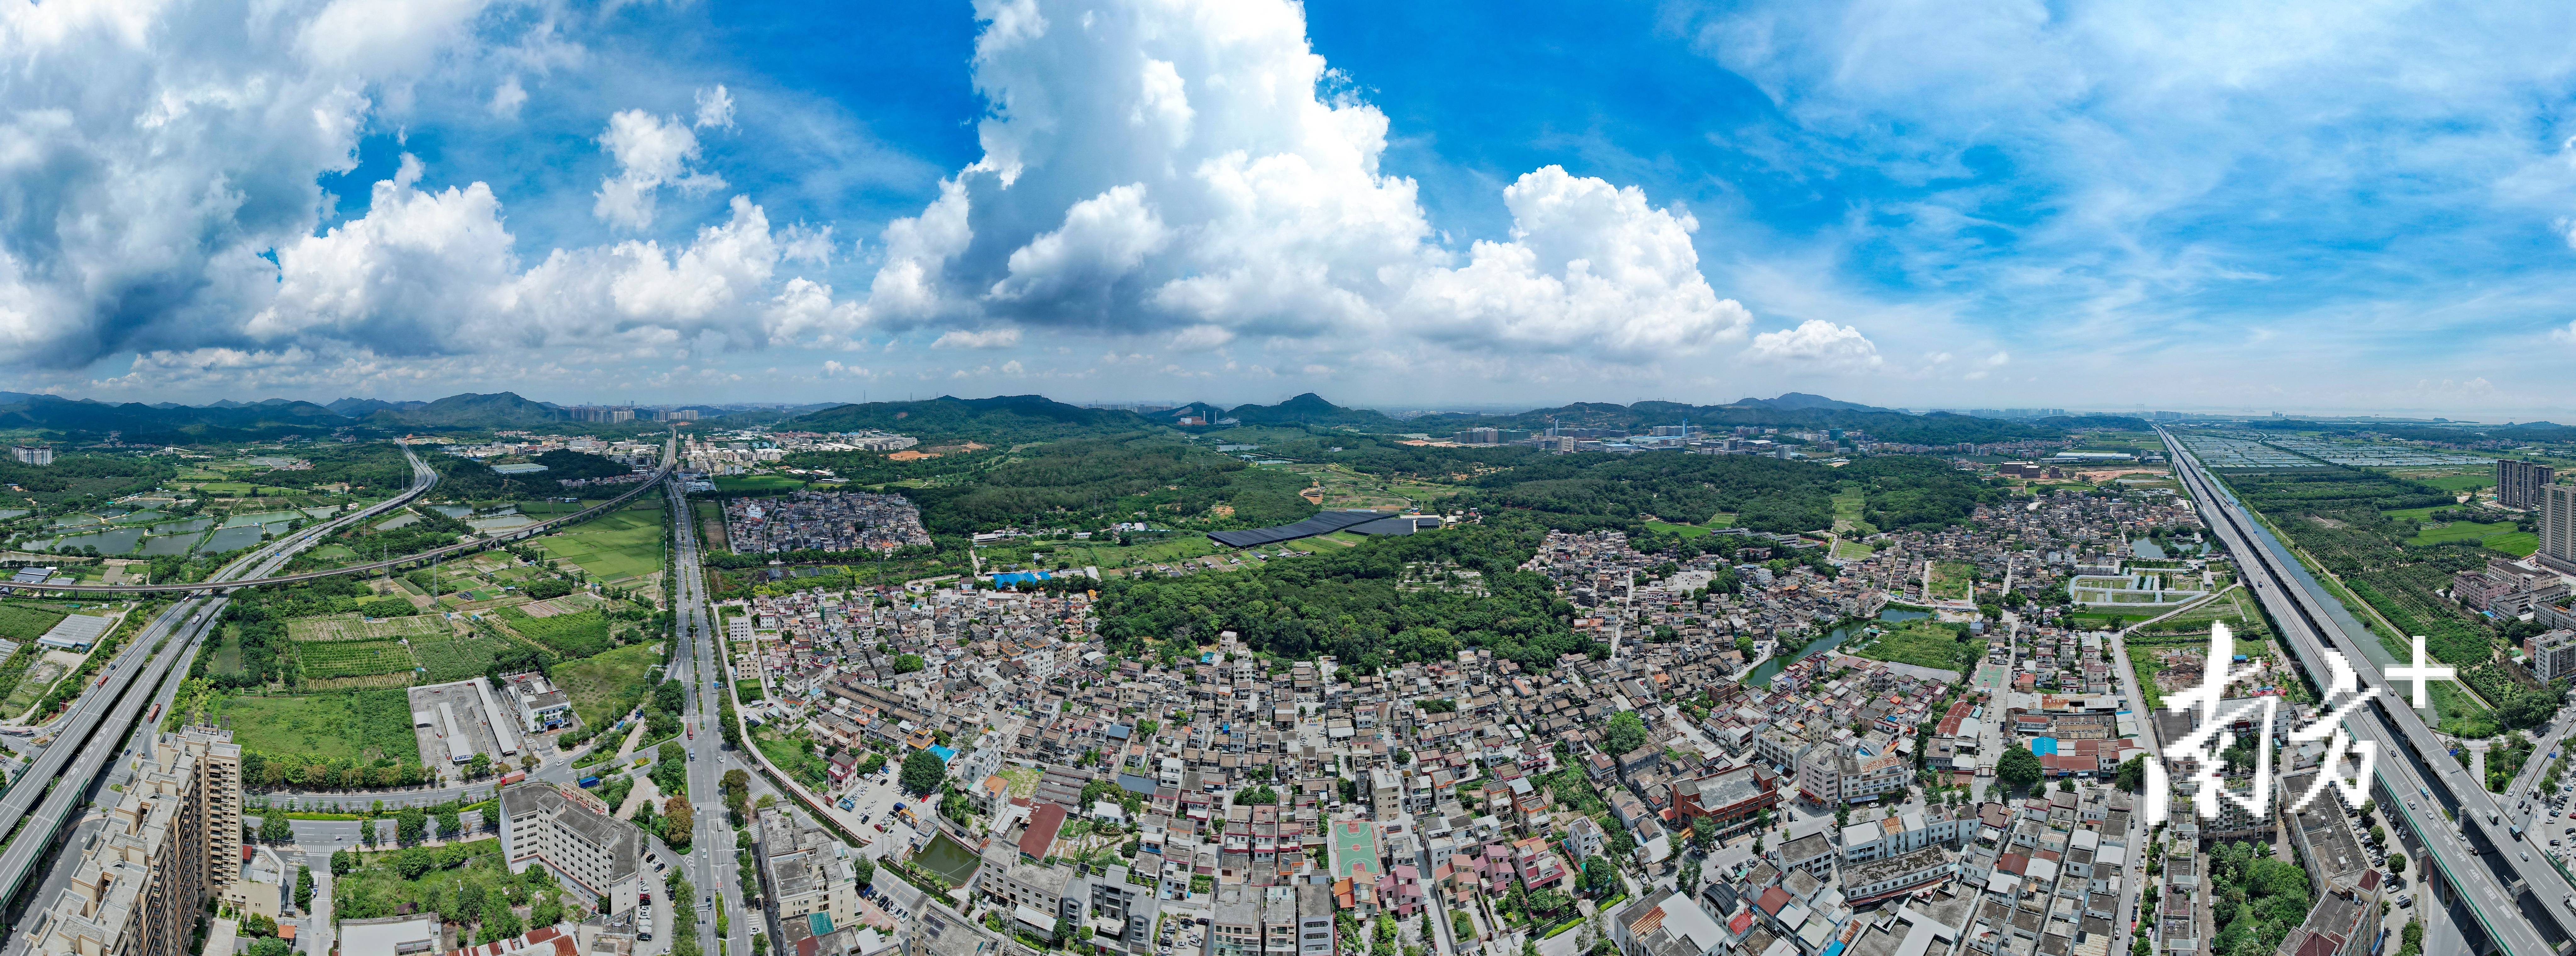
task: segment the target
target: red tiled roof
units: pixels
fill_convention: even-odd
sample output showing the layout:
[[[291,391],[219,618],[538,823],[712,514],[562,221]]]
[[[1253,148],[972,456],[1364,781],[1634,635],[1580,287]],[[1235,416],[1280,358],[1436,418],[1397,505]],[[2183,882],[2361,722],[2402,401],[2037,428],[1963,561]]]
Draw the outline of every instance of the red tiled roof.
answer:
[[[1767,915],[1776,916],[1782,907],[1790,901],[1790,896],[1782,887],[1774,886],[1767,889],[1758,899],[1755,905]]]
[[[1037,806],[1032,812],[1029,824],[1018,845],[1021,854],[1043,859],[1055,840],[1067,817],[1067,811],[1060,805],[1048,803]]]

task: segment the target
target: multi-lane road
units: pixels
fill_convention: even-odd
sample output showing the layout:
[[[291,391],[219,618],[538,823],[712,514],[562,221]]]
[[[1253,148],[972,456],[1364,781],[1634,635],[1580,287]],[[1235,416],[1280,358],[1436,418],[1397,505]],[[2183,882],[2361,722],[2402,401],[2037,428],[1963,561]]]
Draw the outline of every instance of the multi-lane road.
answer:
[[[2360,686],[2378,689],[2370,706],[2354,711],[2344,724],[2356,740],[2377,746],[2378,791],[2386,812],[2414,833],[2428,858],[2425,872],[2455,888],[2454,898],[2494,947],[2510,956],[2550,954],[2569,937],[2563,927],[2576,924],[2567,880],[2529,843],[2510,833],[2500,807],[2406,702],[2413,698],[2413,684],[2393,685],[2354,641],[2375,638],[2347,635],[2324,607],[2329,598],[2281,543],[2255,522],[2236,498],[2209,475],[2190,452],[2168,433],[2164,434],[2177,474],[2193,495],[2207,523],[2234,556],[2247,583],[2285,633],[2291,652],[2320,688],[2330,676],[2325,653],[2339,651],[2358,676]]]
[[[56,738],[35,755],[0,799],[0,834],[19,827],[17,835],[0,854],[0,905],[42,905],[41,901],[17,899],[41,872],[40,865],[76,808],[87,802],[100,773],[124,750],[124,740],[175,665],[182,672],[230,599],[210,593],[185,597],[135,633],[104,669],[100,681],[76,700],[65,717],[54,723]],[[217,572],[197,589],[212,592],[210,585],[266,576],[302,551],[349,523],[364,521],[414,500],[436,483],[436,473],[406,446],[403,450],[413,468],[413,483],[404,493],[357,512],[301,529],[254,551]],[[62,865],[77,865],[66,856]]]
[[[689,755],[689,796],[696,813],[693,841],[683,867],[700,898],[674,901],[675,930],[681,913],[695,913],[701,951],[709,956],[749,953],[749,935],[760,921],[746,910],[735,858],[735,835],[726,817],[719,782],[724,771],[741,765],[722,745],[720,693],[729,693],[715,622],[705,591],[695,521],[682,489],[675,480],[666,484],[673,525],[674,575],[668,591],[674,602],[678,647],[670,669],[671,679],[684,681],[684,722],[691,736],[684,744]],[[729,914],[723,948],[718,947],[716,908]],[[757,770],[745,769],[757,780]]]

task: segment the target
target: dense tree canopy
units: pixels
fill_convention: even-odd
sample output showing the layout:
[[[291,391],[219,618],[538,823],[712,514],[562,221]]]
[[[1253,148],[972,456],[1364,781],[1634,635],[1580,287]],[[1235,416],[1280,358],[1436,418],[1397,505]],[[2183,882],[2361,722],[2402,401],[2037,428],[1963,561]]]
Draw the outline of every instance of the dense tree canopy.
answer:
[[[1462,503],[1489,509],[1528,509],[1549,526],[1574,531],[1625,529],[1638,534],[1647,515],[1680,524],[1699,524],[1722,512],[1735,514],[1734,525],[1759,531],[1786,533],[1825,529],[1834,523],[1833,495],[1849,484],[1864,490],[1867,520],[1884,530],[1935,528],[1968,520],[1978,502],[2000,499],[2001,491],[1939,459],[1913,456],[1884,456],[1859,459],[1839,468],[1813,462],[1740,455],[1632,454],[1585,453],[1542,457],[1479,477]]]
[[[1144,576],[1110,581],[1099,605],[1103,633],[1120,652],[1134,652],[1143,639],[1173,641],[1169,655],[1231,629],[1257,650],[1293,659],[1325,654],[1362,667],[1451,658],[1462,648],[1484,647],[1525,667],[1546,668],[1561,654],[1590,650],[1592,642],[1570,631],[1573,607],[1561,599],[1543,576],[1518,570],[1544,536],[1543,528],[1509,516],[1441,532],[1375,540],[1356,548],[1273,560],[1264,566],[1233,573],[1171,578]],[[1408,568],[1443,562],[1478,572],[1481,589],[1432,585],[1400,590]]]

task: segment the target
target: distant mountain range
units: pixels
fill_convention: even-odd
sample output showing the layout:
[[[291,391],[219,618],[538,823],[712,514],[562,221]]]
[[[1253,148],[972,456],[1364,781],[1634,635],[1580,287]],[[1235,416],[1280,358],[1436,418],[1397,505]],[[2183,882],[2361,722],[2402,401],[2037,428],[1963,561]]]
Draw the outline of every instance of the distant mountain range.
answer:
[[[112,431],[128,442],[172,445],[192,441],[240,441],[296,435],[317,436],[356,426],[388,431],[420,431],[547,427],[574,419],[568,406],[530,400],[511,392],[454,395],[428,402],[343,398],[322,406],[301,400],[271,399],[254,402],[223,400],[196,406],[169,403],[112,403],[39,394],[0,392],[0,428],[32,428],[56,432],[71,440],[102,438]],[[702,405],[686,407],[698,412],[702,420],[724,419],[729,423],[767,422],[832,406],[826,405],[742,409]],[[637,422],[636,429],[658,428],[655,422]]]
[[[1338,406],[1314,393],[1304,393],[1274,405],[1249,404],[1226,407],[1200,401],[1152,412],[1086,408],[1032,395],[971,399],[944,396],[930,400],[842,405],[786,420],[791,427],[825,430],[882,429],[925,439],[1039,440],[1081,433],[1134,430],[1155,426],[1213,429],[1227,425],[1346,428],[1366,432],[1452,434],[1474,426],[1533,432],[1551,427],[1641,430],[1660,425],[1794,427],[1865,431],[1879,440],[1928,444],[2001,441],[2061,436],[2074,426],[2147,427],[2134,418],[2095,417],[2010,421],[1943,413],[1923,415],[1793,392],[1769,399],[1749,398],[1724,405],[1698,406],[1675,402],[1581,403],[1504,415],[1436,414],[1401,420],[1374,410]]]
[[[1882,440],[1934,444],[2062,435],[2069,426],[2122,423],[2143,428],[2134,418],[2004,421],[1941,413],[1918,415],[1798,392],[1707,406],[1671,402],[1581,403],[1508,414],[1438,413],[1401,420],[1374,410],[1340,406],[1310,391],[1275,404],[1218,405],[1201,401],[1153,412],[1085,408],[1034,395],[965,399],[949,396],[920,401],[742,407],[691,406],[703,421],[737,425],[788,423],[791,427],[830,431],[877,429],[913,435],[926,441],[975,440],[988,443],[1048,440],[1077,434],[1140,431],[1162,427],[1206,430],[1225,420],[1244,426],[1336,428],[1383,434],[1426,433],[1444,437],[1474,426],[1533,432],[1551,427],[1641,430],[1660,425],[1799,427],[1862,430]],[[323,405],[299,400],[220,401],[204,405],[113,403],[0,391],[0,426],[47,430],[72,440],[95,439],[114,431],[130,442],[157,444],[323,435],[354,427],[383,432],[555,427],[574,420],[571,408],[506,392],[454,395],[426,402],[347,397]],[[592,428],[654,430],[654,422]]]

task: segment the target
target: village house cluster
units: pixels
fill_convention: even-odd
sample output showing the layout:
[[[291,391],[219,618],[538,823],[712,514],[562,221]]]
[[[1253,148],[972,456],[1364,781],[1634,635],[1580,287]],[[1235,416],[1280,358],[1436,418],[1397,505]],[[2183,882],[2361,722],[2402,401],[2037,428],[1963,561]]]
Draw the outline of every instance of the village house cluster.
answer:
[[[1113,658],[1093,633],[1089,593],[1022,593],[946,585],[757,597],[727,609],[740,679],[766,688],[749,713],[769,731],[811,739],[832,768],[818,802],[862,793],[867,754],[935,753],[957,797],[900,813],[908,831],[857,818],[881,864],[866,885],[825,861],[816,885],[849,885],[860,921],[894,929],[908,951],[957,955],[1080,942],[1136,956],[1324,955],[1362,947],[1335,918],[1387,916],[1448,940],[1535,937],[1576,916],[1575,897],[1606,903],[1607,941],[1627,956],[2119,956],[2151,881],[2163,949],[2190,951],[2183,919],[2208,907],[2187,873],[2211,843],[2299,829],[2294,848],[2336,861],[2309,869],[2328,904],[2294,940],[2332,940],[2307,956],[2344,956],[2382,884],[2348,822],[2330,811],[2283,819],[2224,812],[2205,826],[2172,828],[2157,849],[2112,779],[2151,731],[2171,741],[2192,728],[2188,712],[2144,722],[2100,622],[2047,615],[1997,622],[1977,607],[2138,559],[2129,542],[2154,527],[2187,541],[2198,526],[2168,499],[2055,494],[1983,510],[1964,528],[1872,535],[1873,553],[1812,568],[1812,540],[1732,533],[1734,547],[1681,562],[1637,551],[1619,533],[1551,534],[1525,568],[1554,580],[1600,648],[1533,672],[1481,649],[1376,670],[1267,657],[1228,631],[1175,660]],[[1977,674],[1807,650],[1834,629],[1872,625],[1891,602],[1976,621]],[[2041,757],[2043,784],[2023,800],[1998,799],[1996,757],[2015,748]],[[1925,594],[1927,567],[1944,561],[1975,568],[1966,593]],[[1481,588],[1472,571],[1409,568],[1403,587]],[[929,894],[910,876],[937,846],[958,894]],[[2313,708],[2285,706],[2276,736]],[[2284,760],[2314,770],[2313,746]]]
[[[807,550],[840,551],[872,550],[887,551],[932,543],[915,505],[904,496],[863,492],[825,492],[797,491],[785,497],[730,500],[723,504],[727,544],[735,554],[756,554]]]

